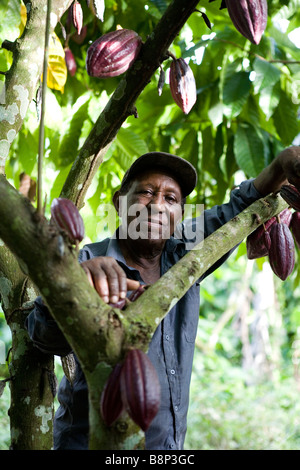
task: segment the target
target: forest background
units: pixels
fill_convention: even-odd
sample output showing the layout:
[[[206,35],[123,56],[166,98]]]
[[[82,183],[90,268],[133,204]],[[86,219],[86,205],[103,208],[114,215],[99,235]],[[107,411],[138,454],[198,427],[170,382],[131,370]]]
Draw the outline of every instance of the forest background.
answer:
[[[197,102],[189,114],[185,116],[173,101],[168,84],[169,59],[162,63],[168,80],[160,97],[157,91],[159,69],[136,101],[138,117],[131,116],[125,122],[105,155],[101,168],[90,186],[81,212],[84,219],[86,236],[82,244],[102,239],[108,235],[108,218],[103,209],[109,203],[126,169],[137,156],[150,150],[161,150],[175,153],[191,161],[199,171],[198,186],[189,199],[190,204],[203,203],[207,208],[226,201],[231,189],[245,178],[255,177],[281,149],[294,143],[299,145],[300,59],[300,5],[298,0],[290,1],[276,0],[269,3],[268,26],[260,44],[255,47],[235,30],[226,9],[220,9],[221,1],[202,0],[169,49],[175,56],[186,58],[193,71],[197,85]],[[244,241],[227,263],[201,284],[200,317],[193,372],[188,430],[186,449],[300,449],[300,421],[298,397],[300,385],[300,312],[299,299],[300,291],[298,261],[292,275],[284,283],[274,276],[265,257],[254,262],[247,259]],[[119,77],[101,80],[88,77],[85,67],[86,51],[93,40],[118,26],[135,30],[145,40],[170,3],[164,0],[132,1],[106,0],[103,23],[82,0],[86,36],[79,38],[65,13],[56,29],[56,35],[51,41],[45,128],[46,146],[44,165],[44,185],[47,196],[46,215],[49,216],[51,200],[59,195],[77,153],[85,141],[95,121],[119,82]],[[7,179],[21,191],[25,174],[31,177],[33,189],[37,176],[37,159],[39,132],[36,103],[32,101],[21,129],[11,145],[5,168]],[[0,41],[14,41],[20,34],[24,25],[24,10],[18,0],[3,0],[0,6]],[[10,440],[7,411],[9,407],[9,387],[6,387],[0,400],[0,449],[8,449]],[[65,65],[64,50],[67,46],[71,50],[77,63],[76,73],[72,76]],[[0,339],[9,351],[11,338],[2,312],[0,315]],[[13,57],[7,49],[0,49],[0,71],[5,72],[10,66]],[[56,370],[59,379],[63,373],[57,357]],[[202,13],[211,21],[205,22]]]

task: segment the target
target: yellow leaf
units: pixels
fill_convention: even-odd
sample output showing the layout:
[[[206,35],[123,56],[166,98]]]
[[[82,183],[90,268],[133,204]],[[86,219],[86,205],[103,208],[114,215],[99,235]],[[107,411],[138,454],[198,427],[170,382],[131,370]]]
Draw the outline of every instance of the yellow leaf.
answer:
[[[52,89],[64,92],[64,88],[67,78],[67,69],[65,61],[65,53],[62,45],[57,35],[53,32],[49,39],[49,55],[48,59],[47,82],[47,86]]]
[[[21,22],[19,26],[20,36],[21,36],[24,30],[27,20],[27,12],[26,7],[22,2],[20,6]]]

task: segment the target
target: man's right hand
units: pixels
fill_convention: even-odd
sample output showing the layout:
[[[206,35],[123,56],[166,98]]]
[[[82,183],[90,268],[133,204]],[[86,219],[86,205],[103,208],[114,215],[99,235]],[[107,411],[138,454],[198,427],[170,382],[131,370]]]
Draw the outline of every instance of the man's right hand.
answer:
[[[128,290],[134,290],[141,286],[139,282],[127,278],[124,271],[113,257],[97,257],[81,263],[81,265],[88,277],[89,282],[96,290],[104,302],[109,303],[116,303],[120,300],[125,298]]]

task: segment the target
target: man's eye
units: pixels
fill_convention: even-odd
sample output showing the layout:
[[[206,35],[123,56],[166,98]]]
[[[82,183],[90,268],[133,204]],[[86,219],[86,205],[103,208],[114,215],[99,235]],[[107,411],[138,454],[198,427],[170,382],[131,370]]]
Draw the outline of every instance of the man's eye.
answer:
[[[177,202],[176,198],[173,196],[168,195],[167,197],[166,195],[166,199],[168,202],[173,204]]]

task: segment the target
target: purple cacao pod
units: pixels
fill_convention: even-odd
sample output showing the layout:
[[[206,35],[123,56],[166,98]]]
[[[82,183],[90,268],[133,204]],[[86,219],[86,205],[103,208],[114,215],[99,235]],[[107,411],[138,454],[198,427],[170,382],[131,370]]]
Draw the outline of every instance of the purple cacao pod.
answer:
[[[87,73],[91,76],[101,78],[114,77],[126,72],[136,59],[139,53],[142,43],[142,41],[138,34],[134,31],[126,29],[120,29],[106,34],[97,39],[89,48],[87,52],[86,65]]]
[[[128,352],[123,365],[121,377],[121,391],[124,403],[130,417],[143,431],[147,430],[150,424],[157,413],[160,405],[160,383],[155,368],[146,354],[138,349],[133,349]]]
[[[81,5],[77,0],[75,0],[73,4],[72,5],[72,18],[73,24],[76,30],[78,35],[80,35],[82,29],[83,21],[83,13]]]
[[[84,225],[83,220],[80,214],[78,209],[73,202],[68,199],[64,198],[55,198],[51,205],[51,215],[52,219],[58,228],[64,232],[65,232],[69,239],[72,244],[76,244],[83,240],[84,236]]]
[[[267,24],[268,14],[268,7],[267,0],[225,0],[229,15],[235,28],[245,37],[254,44],[259,44]]]
[[[246,241],[247,255],[248,259],[255,259],[269,255],[268,254],[268,247],[270,243],[269,236],[265,232],[269,232],[272,225],[277,222],[276,217],[272,217],[248,236]],[[280,222],[285,223],[288,227],[290,224],[292,215],[291,211],[287,208],[282,211],[279,215]]]
[[[271,246],[269,252],[269,259],[270,265],[274,273],[283,281],[290,275],[294,268],[295,262],[295,247],[293,237],[291,232],[289,228],[286,224],[282,223],[273,224],[270,230]]]
[[[295,242],[299,249],[300,249],[300,212],[294,212],[292,215],[291,223],[290,224],[290,228],[294,237]]]
[[[67,47],[66,47],[64,51],[65,51],[65,60],[68,72],[69,72],[71,76],[74,76],[76,72],[77,68],[76,62],[73,54],[71,50]]]
[[[288,184],[290,185],[284,185],[281,187],[280,194],[283,199],[296,211],[300,211],[300,193],[294,185]]]
[[[171,62],[169,78],[171,94],[175,102],[185,114],[188,114],[196,102],[197,96],[196,84],[194,76],[192,71],[188,64],[181,58],[175,59]]]
[[[107,426],[111,426],[121,415],[124,409],[124,405],[122,399],[120,384],[121,373],[123,365],[118,363],[114,368],[107,381],[101,395],[100,404],[100,411],[103,419]]]

